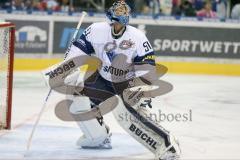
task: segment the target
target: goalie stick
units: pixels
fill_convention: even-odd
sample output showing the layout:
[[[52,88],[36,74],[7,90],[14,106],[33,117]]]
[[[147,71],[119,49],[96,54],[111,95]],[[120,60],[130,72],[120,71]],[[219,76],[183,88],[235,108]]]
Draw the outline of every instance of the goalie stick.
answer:
[[[30,135],[27,142],[27,148],[26,153],[28,152],[31,146],[31,141],[32,143],[33,136],[38,125],[41,117],[47,105],[48,100],[52,92],[52,89],[50,89],[45,99],[42,107],[39,113],[35,123],[33,127]],[[71,47],[72,43],[75,39],[77,36],[79,30],[84,18],[87,14],[87,13],[83,11],[77,26],[76,29],[76,30],[73,35],[72,39],[68,48],[65,54],[65,58],[66,58],[69,52],[69,48]],[[26,154],[25,155],[26,157]]]

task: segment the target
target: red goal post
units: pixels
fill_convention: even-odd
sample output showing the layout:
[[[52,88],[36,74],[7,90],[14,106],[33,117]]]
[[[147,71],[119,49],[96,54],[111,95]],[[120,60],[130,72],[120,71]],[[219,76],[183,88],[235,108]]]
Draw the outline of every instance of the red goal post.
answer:
[[[0,22],[0,130],[3,129],[10,129],[11,127],[11,122],[12,102],[12,98],[13,78],[13,73],[14,57],[14,53],[15,33],[15,26],[13,23],[5,22]]]

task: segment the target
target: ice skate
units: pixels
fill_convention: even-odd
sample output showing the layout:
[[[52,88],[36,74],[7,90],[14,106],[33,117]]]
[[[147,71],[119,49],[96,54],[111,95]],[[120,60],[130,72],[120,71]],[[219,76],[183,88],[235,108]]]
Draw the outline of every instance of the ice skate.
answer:
[[[158,160],[179,160],[180,158],[181,151],[180,148],[178,140],[176,140],[174,136],[170,135],[170,140],[171,144],[166,150],[164,153],[160,153],[156,155],[157,159]]]
[[[84,135],[79,138],[77,142],[77,145],[84,149],[112,149],[111,142],[111,138],[112,134],[111,133],[106,136],[108,137],[101,137],[93,139],[89,139]]]

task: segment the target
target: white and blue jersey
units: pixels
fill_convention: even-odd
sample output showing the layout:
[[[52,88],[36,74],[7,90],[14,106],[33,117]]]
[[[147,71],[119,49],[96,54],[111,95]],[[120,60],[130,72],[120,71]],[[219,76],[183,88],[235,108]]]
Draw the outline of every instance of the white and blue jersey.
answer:
[[[84,54],[95,56],[99,58],[102,62],[102,67],[98,69],[100,74],[105,80],[112,81],[112,75],[117,76],[124,76],[128,79],[134,76],[134,69],[133,64],[135,63],[142,62],[151,64],[155,65],[154,52],[151,45],[143,32],[131,26],[127,25],[125,31],[120,38],[116,39],[112,36],[111,27],[107,22],[102,22],[98,23],[94,23],[88,27],[80,37],[75,41],[74,41],[67,58],[74,57],[79,55]],[[115,57],[120,54],[126,55],[126,61],[130,66],[121,66],[121,63],[117,66],[112,66],[112,63]]]

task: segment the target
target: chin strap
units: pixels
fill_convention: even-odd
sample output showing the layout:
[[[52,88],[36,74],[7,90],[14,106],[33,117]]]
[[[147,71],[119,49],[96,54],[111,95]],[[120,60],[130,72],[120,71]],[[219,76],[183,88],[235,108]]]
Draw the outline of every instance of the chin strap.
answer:
[[[124,27],[118,32],[120,33],[115,33],[114,29],[114,25],[112,25],[111,28],[111,32],[114,39],[117,39],[121,37],[124,33],[126,29],[126,27]]]

